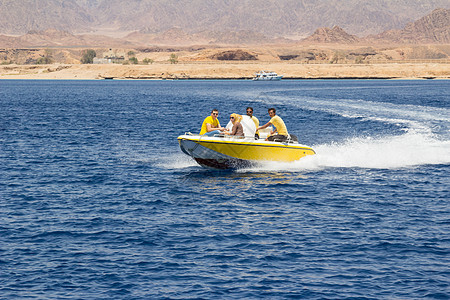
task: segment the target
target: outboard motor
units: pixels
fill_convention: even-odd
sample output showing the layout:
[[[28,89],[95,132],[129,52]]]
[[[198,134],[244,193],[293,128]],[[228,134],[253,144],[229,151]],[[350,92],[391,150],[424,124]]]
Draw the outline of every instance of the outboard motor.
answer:
[[[288,143],[298,143],[298,137],[296,135],[290,134],[288,136]]]

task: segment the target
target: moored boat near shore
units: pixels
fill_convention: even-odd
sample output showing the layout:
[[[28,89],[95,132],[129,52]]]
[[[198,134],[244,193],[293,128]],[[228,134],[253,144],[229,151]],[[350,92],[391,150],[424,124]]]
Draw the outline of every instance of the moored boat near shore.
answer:
[[[277,80],[281,80],[283,76],[276,73],[272,71],[261,71],[256,73],[254,78],[251,80],[260,81],[266,81]]]

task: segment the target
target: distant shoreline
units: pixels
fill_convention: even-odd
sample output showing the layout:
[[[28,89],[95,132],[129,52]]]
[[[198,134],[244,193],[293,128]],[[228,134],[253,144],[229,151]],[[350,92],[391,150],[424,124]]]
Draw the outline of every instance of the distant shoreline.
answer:
[[[61,79],[106,80],[129,79],[152,80],[248,80],[252,78],[255,72],[262,70],[272,70],[283,76],[284,80],[297,80],[358,79],[362,80],[375,79],[450,79],[450,63],[441,63],[367,64],[297,64],[282,62],[263,62],[252,64],[236,62],[218,63],[204,63],[200,64],[185,62],[175,64],[157,63],[146,65],[131,65],[109,64],[100,65],[64,64],[36,65],[0,65],[0,79]]]

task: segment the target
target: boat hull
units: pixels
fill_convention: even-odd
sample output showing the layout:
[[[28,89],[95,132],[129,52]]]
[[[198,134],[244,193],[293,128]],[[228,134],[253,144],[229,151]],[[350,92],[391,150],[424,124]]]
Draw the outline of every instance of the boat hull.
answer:
[[[250,167],[265,161],[269,161],[290,162],[298,160],[307,155],[311,155],[315,154],[314,150],[308,146],[297,144],[273,142],[261,140],[256,140],[252,138],[222,137],[211,137],[195,135],[183,135],[178,137],[181,150],[186,154],[192,157],[201,165],[208,168],[223,169],[234,169]]]

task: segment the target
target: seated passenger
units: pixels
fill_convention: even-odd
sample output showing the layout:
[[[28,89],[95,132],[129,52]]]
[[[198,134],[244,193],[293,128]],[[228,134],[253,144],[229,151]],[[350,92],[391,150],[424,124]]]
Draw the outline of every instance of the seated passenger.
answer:
[[[246,112],[247,116],[254,122],[256,128],[260,127],[259,126],[259,119],[254,116],[253,115],[253,108],[251,107],[247,107]],[[255,138],[258,139],[259,139],[259,133],[257,130],[255,133]]]
[[[224,134],[228,135],[237,136],[244,136],[244,130],[242,125],[240,122],[242,118],[242,116],[234,113],[230,115],[230,121],[231,121],[233,125],[232,130],[231,132],[226,132],[225,130]]]
[[[255,137],[256,127],[254,122],[250,117],[246,115],[242,115],[242,118],[240,122],[242,124],[244,132],[244,136],[247,137]]]
[[[206,117],[203,122],[201,128],[200,135],[213,136],[225,130],[225,128],[221,127],[218,119],[217,119],[219,111],[217,109],[213,109],[211,113],[211,116]]]
[[[269,122],[264,125],[257,128],[257,130],[260,130],[266,128],[271,125],[275,126],[276,130],[272,131],[270,137],[266,138],[266,140],[271,141],[280,141],[278,142],[286,141],[289,137],[289,135],[286,126],[284,122],[280,117],[276,115],[276,111],[275,108],[269,108],[268,111],[269,115],[271,118]],[[273,134],[278,133],[275,135]]]

